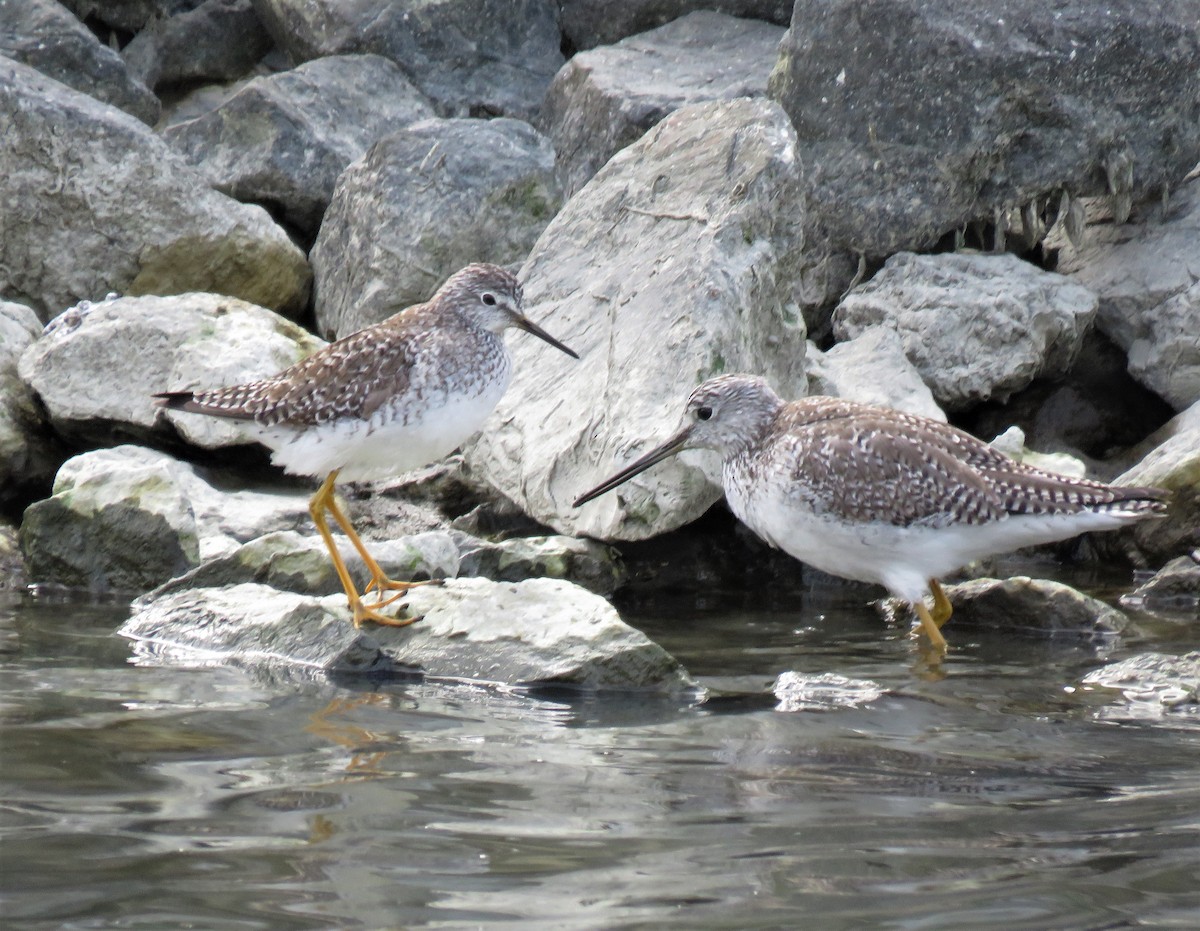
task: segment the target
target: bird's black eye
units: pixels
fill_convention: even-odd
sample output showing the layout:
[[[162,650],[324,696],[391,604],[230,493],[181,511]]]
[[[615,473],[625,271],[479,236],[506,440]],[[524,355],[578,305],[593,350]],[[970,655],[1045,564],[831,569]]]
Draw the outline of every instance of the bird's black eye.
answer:
[[[697,409],[696,415],[699,420],[706,421],[712,418],[713,412],[713,408],[706,406],[704,406]]]
[[[497,305],[497,298],[492,292],[486,292],[481,295],[481,300],[485,305],[492,306]]]

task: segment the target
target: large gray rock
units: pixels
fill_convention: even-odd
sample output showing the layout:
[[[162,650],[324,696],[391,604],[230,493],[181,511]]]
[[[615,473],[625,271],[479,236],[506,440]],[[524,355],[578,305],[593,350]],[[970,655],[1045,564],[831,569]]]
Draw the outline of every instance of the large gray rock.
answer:
[[[946,417],[916,368],[905,354],[905,345],[896,330],[883,326],[873,326],[865,329],[857,337],[836,344],[824,353],[809,343],[807,356],[808,394],[837,396],[865,403],[880,405],[945,422]]]
[[[80,445],[111,443],[114,435],[164,442],[176,433],[194,445],[211,449],[254,442],[245,429],[232,421],[177,412],[165,412],[154,406],[151,395],[162,391],[224,386],[272,375],[322,347],[323,342],[274,312],[236,299],[212,294],[193,293],[166,297],[121,298],[73,309],[57,318],[43,337],[23,352],[19,370],[57,432]]]
[[[554,151],[547,140],[527,124],[514,120],[432,120],[420,121],[377,141],[362,159],[342,173],[311,255],[315,273],[316,318],[322,334],[343,336],[428,298],[449,275],[470,262],[484,261],[502,265],[521,261],[559,207],[559,191],[554,171]]]
[[[122,53],[131,71],[148,86],[156,89],[189,82],[234,80],[243,76],[272,48],[273,42],[252,8],[251,0],[207,0],[197,7],[166,18],[153,20],[131,40]]]
[[[1110,195],[1119,221],[1132,203],[1174,188],[1200,158],[1200,122],[1194,117],[1200,94],[1200,36],[1192,3],[1145,4],[1139,1],[1051,4],[1035,0],[958,1],[932,4],[922,0],[797,0],[770,91],[792,117],[808,160],[818,165],[822,218],[832,242],[880,258],[902,249],[924,249],[971,221],[1006,223],[1010,212],[1023,207],[1026,240],[1037,240],[1062,206],[1062,195]]]
[[[540,239],[522,272],[530,314],[583,356],[581,361],[559,358],[528,341],[513,342],[516,373],[513,384],[467,454],[468,464],[532,517],[561,531],[604,539],[640,539],[677,527],[697,517],[720,496],[720,489],[690,460],[666,462],[617,493],[575,510],[570,503],[581,492],[660,440],[676,425],[688,393],[703,379],[721,372],[750,371],[764,374],[788,398],[804,394],[805,325],[791,297],[791,285],[802,275],[799,226],[804,215],[793,131],[780,107],[760,98],[685,107],[663,120],[640,141],[618,153],[584,189],[571,199]]]
[[[1115,479],[1117,485],[1148,485],[1167,489],[1172,495],[1165,517],[1139,523],[1117,534],[1104,535],[1110,542],[1119,541],[1125,552],[1138,562],[1157,566],[1171,558],[1188,553],[1200,546],[1200,426],[1181,428],[1138,463]]]
[[[23,65],[0,56],[0,182],[0,211],[4,226],[0,241],[0,294],[30,304],[45,319],[81,299],[95,299],[113,290],[124,293],[176,293],[189,290],[219,291],[286,312],[297,312],[305,303],[311,276],[304,256],[262,208],[243,205],[211,189],[206,180],[138,120],[49,79]]]
[[[1011,255],[945,254],[924,256],[902,253],[893,256],[876,276],[848,294],[834,312],[834,332],[840,340],[857,337],[870,327],[885,326],[898,331],[907,355],[931,389],[936,400],[948,410],[961,410],[994,397],[1003,398],[1029,385],[1038,374],[1068,370],[1096,311],[1096,295],[1061,275],[1043,271]]]
[[[605,599],[563,581],[537,579],[515,584],[468,578],[413,590],[408,597],[410,608],[424,619],[408,627],[352,626],[344,595],[319,599],[246,583],[226,589],[201,589],[140,599],[120,633],[136,641],[143,655],[157,655],[166,659],[223,661],[251,667],[291,666],[337,674],[360,672],[421,673],[430,677],[511,685],[563,685],[591,689],[686,690],[694,683],[675,659],[641,633],[625,625]]]
[[[269,532],[311,527],[306,494],[219,490],[190,466],[164,454],[132,445],[85,453],[68,460],[57,473],[52,497],[34,503],[25,512],[20,536],[32,581],[96,590],[145,591],[212,558],[234,551],[240,544]]]
[[[632,35],[657,27],[697,10],[714,10],[728,15],[766,21],[785,27],[791,19],[793,0],[559,0],[558,6],[562,31],[575,49],[582,50],[613,43]]]
[[[625,39],[618,43],[574,55],[558,73],[546,94],[538,124],[552,139],[568,195],[581,188],[614,153],[637,140],[664,116],[682,106],[712,100],[766,95],[768,76],[776,59],[777,47],[784,30],[772,24],[705,11],[692,13],[657,29]]]
[[[0,301],[0,509],[11,508],[50,485],[60,460],[52,443],[41,428],[38,408],[30,391],[18,375],[18,362],[22,352],[41,335],[42,327],[32,309],[22,304]]]
[[[330,55],[367,52],[393,59],[419,88],[435,102],[441,116],[512,116],[528,120],[535,114],[548,85],[563,62],[554,0],[356,0],[252,0],[256,11],[279,45],[294,63]]]
[[[196,119],[171,126],[162,135],[187,161],[206,175],[217,189],[238,199],[276,207],[289,222],[313,236],[331,199],[338,176],[349,164],[362,157],[376,138],[434,114],[426,99],[391,61],[376,55],[323,57],[284,73],[253,79],[220,105]]]
[[[34,68],[53,79],[123,110],[152,126],[157,119],[160,109],[159,101],[147,86],[130,72],[119,54],[101,43],[93,33],[61,5],[53,0],[0,0],[0,54]]]
[[[1052,635],[1080,636],[1101,640],[1108,639],[1124,630],[1129,621],[1123,613],[1101,601],[1055,581],[1019,576],[1005,579],[977,579],[945,587],[945,591],[955,610],[950,623],[1011,630],[1035,631]]]
[[[1094,291],[1099,299],[1096,327],[1126,351],[1132,376],[1180,410],[1200,398],[1200,289],[1195,282],[1200,268],[1200,178],[1184,186],[1171,200],[1167,210],[1142,211],[1136,222],[1118,226],[1111,223],[1092,224],[1078,249],[1068,241],[1061,243],[1059,270]]]
[[[63,0],[63,4],[82,21],[93,20],[114,29],[129,33],[136,33],[154,20],[166,18],[198,6],[203,0]]]

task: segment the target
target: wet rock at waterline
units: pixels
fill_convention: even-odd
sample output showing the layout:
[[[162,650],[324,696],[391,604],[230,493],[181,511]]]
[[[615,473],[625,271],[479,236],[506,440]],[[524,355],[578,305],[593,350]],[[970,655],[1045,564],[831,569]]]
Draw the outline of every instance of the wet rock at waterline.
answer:
[[[539,579],[509,584],[469,578],[413,589],[406,597],[410,610],[423,620],[400,629],[369,624],[358,630],[351,625],[344,595],[315,598],[252,584],[178,592],[135,602],[133,614],[119,632],[134,641],[140,656],[159,656],[164,662],[225,662],[246,666],[295,666],[332,673],[404,673],[508,685],[557,685],[591,689],[684,690],[695,685],[676,660],[642,634],[624,624],[606,600],[564,581]]]
[[[1122,596],[1121,604],[1126,607],[1154,612],[1175,613],[1200,619],[1200,549],[1190,554],[1173,559],[1131,593]]]
[[[518,581],[533,577],[563,579],[603,595],[611,594],[625,577],[616,552],[603,544],[569,537],[514,538],[500,542],[487,541],[456,531],[434,530],[367,542],[370,552],[390,578],[401,581],[463,577],[482,577],[497,581]],[[267,533],[213,557],[155,589],[158,595],[189,589],[223,587],[252,581],[295,593],[317,595],[335,594],[343,591],[325,545],[311,527],[303,533],[289,530]],[[337,536],[338,548],[360,590],[371,580],[360,558],[348,540]]]
[[[159,452],[132,445],[88,452],[68,460],[57,473],[52,497],[35,502],[25,511],[20,538],[32,581],[93,590],[145,591],[198,565],[201,561],[235,549],[241,543],[273,531],[311,526],[306,493],[221,491],[202,478],[196,468]]]
[[[684,107],[666,118],[640,140],[617,154],[562,210],[540,238],[523,270],[528,313],[582,355],[581,360],[557,359],[529,340],[511,342],[517,368],[512,385],[466,455],[469,465],[535,519],[563,532],[609,540],[647,538],[699,517],[720,495],[720,489],[688,458],[667,462],[617,493],[575,510],[570,503],[581,491],[663,438],[675,427],[689,391],[707,377],[721,372],[760,371],[788,398],[805,392],[805,324],[791,292],[802,263],[800,225],[804,214],[794,132],[779,106],[761,98]]]
[[[1143,653],[1086,674],[1081,683],[1085,690],[1111,690],[1119,692],[1123,701],[1111,704],[1099,710],[1096,715],[1104,720],[1158,720],[1168,715],[1183,714],[1193,718],[1200,713],[1200,651],[1177,656],[1160,653]]]
[[[502,265],[521,261],[559,208],[560,194],[554,167],[554,150],[547,139],[527,124],[517,120],[421,120],[380,139],[340,176],[311,254],[315,277],[315,314],[320,333],[341,337],[428,298],[452,274],[469,263],[484,261]]]
[[[60,315],[21,357],[20,374],[38,399],[50,424],[59,434],[79,444],[110,444],[115,436],[162,443],[179,436],[191,444],[210,449],[255,442],[247,429],[230,421],[162,410],[152,403],[155,392],[236,384],[272,375],[322,347],[324,342],[276,313],[238,299],[200,292],[162,297],[129,297],[76,306]]]
[[[324,57],[283,73],[252,79],[213,109],[189,121],[173,124],[162,136],[221,191],[237,199],[272,206],[303,233],[315,237],[342,170],[363,156],[373,141],[418,120],[434,116],[433,108],[393,62],[378,55]]]
[[[1005,579],[982,578],[943,587],[953,606],[954,613],[947,625],[948,632],[954,625],[973,626],[1057,636],[1104,640],[1118,634],[1126,628],[1128,620],[1123,613],[1101,601],[1056,581],[1018,576]]]
[[[813,675],[789,671],[779,675],[771,686],[771,690],[778,701],[775,710],[783,712],[817,711],[865,705],[882,697],[887,691],[871,680],[852,679],[835,673]]]
[[[1172,493],[1166,515],[1159,519],[1143,522],[1113,534],[1094,535],[1099,546],[1116,548],[1142,565],[1158,565],[1173,557],[1189,553],[1200,546],[1200,426],[1185,426],[1143,458],[1139,463],[1117,477],[1113,483],[1125,485],[1147,485],[1163,488]]]
[[[776,25],[710,11],[698,11],[610,46],[604,46],[574,55],[553,79],[537,121],[554,143],[559,169],[568,196],[581,188],[615,153],[636,140],[669,113],[686,105],[715,100],[766,95],[768,75],[776,60],[778,44],[784,30]]]
[[[897,331],[906,353],[932,391],[936,401],[950,411],[962,410],[994,397],[1003,398],[1029,385],[1038,375],[1068,370],[1096,313],[1097,299],[1090,291],[1063,276],[1041,270],[1011,254],[987,255],[962,253],[930,255],[895,254],[874,278],[850,292],[833,313],[834,331],[839,340],[849,340],[878,325]]]
[[[108,293],[159,294],[216,290],[287,313],[298,313],[306,303],[311,275],[304,255],[262,208],[241,204],[216,191],[145,125],[127,114],[47,78],[32,69],[0,56],[0,188],[5,230],[0,239],[0,294],[30,304],[44,320],[82,299],[98,300]]]

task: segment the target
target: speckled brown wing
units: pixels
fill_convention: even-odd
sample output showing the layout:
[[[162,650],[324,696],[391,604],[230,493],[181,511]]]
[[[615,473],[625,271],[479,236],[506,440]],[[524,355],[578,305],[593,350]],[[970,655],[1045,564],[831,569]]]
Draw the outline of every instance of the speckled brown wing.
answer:
[[[793,486],[812,504],[848,520],[884,522],[904,526],[912,524],[985,523],[1008,514],[1072,513],[1085,509],[1117,508],[1161,512],[1166,494],[1159,489],[1118,487],[1057,475],[1017,463],[990,445],[948,425],[912,415],[838,399],[807,399],[786,406],[777,420],[773,439],[764,444],[780,469],[785,459],[791,463]]]
[[[221,417],[252,421],[269,426],[284,424],[311,426],[345,417],[368,418],[384,401],[407,392],[415,365],[435,327],[446,327],[447,321],[432,321],[426,305],[419,305],[375,325],[344,337],[267,379],[217,389],[188,392],[173,392],[156,396],[165,407]]]
[[[787,409],[780,418],[794,421],[789,427],[785,422],[773,442],[763,445],[771,450],[765,469],[789,469],[793,488],[816,510],[850,522],[880,522],[903,526],[919,523],[983,523],[1003,515],[1003,503],[974,468],[936,443],[927,443],[918,426],[878,415],[874,410],[848,410],[841,417],[787,418]]]

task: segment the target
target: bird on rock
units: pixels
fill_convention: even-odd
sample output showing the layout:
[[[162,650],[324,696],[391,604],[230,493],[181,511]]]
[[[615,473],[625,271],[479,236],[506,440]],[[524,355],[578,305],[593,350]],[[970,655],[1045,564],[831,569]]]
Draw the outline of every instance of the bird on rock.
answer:
[[[953,610],[937,579],[975,560],[1024,547],[1067,539],[1083,532],[1110,530],[1165,513],[1167,492],[1153,487],[1122,487],[1059,475],[1019,463],[979,439],[940,421],[840,398],[817,395],[786,403],[760,377],[724,374],[704,382],[690,394],[680,427],[670,438],[573,502],[577,507],[618,486],[671,455],[694,448],[715,450],[722,457],[722,483],[731,511],[767,543],[829,574],[881,585],[913,609],[932,645],[943,651],[947,643],[940,629]],[[925,606],[925,595],[933,596],[933,612]]]
[[[334,342],[274,376],[249,383],[207,390],[178,390],[155,395],[156,404],[164,408],[245,422],[273,453],[272,461],[290,473],[323,479],[310,504],[310,514],[324,542],[349,601],[356,628],[365,620],[400,627],[414,620],[380,613],[416,583],[391,580],[371,555],[334,497],[334,482],[371,480],[398,474],[431,463],[453,451],[478,430],[504,394],[513,374],[512,360],[501,334],[512,327],[531,333],[574,358],[579,356],[525,317],[522,288],[513,274],[493,264],[472,264],[456,273],[428,300]],[[325,514],[331,515],[360,555],[372,579],[360,595],[335,544]],[[373,605],[363,603],[373,590],[379,594]]]

